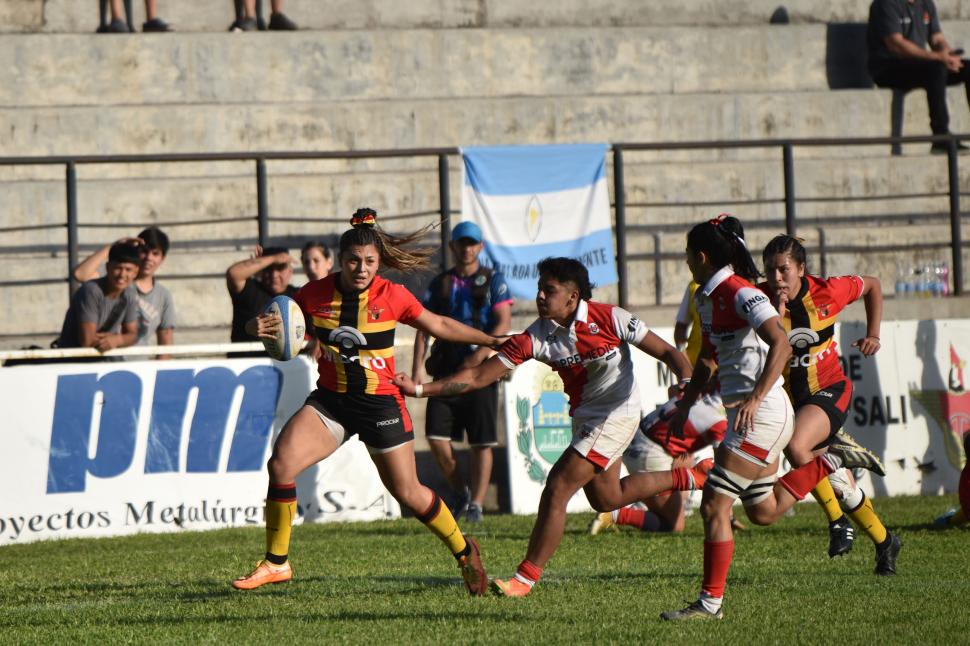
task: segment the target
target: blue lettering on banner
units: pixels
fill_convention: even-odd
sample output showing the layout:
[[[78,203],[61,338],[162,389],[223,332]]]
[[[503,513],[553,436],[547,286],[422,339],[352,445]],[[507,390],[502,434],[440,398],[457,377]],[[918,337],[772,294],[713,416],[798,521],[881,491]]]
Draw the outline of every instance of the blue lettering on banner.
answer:
[[[273,366],[254,366],[237,375],[225,367],[212,367],[196,372],[190,369],[157,371],[149,427],[144,473],[178,472],[181,433],[192,389],[198,389],[197,404],[189,426],[186,472],[216,473],[236,389],[242,387],[243,393],[227,459],[227,472],[256,471],[262,467],[282,384],[282,373]],[[129,371],[115,371],[98,378],[96,374],[63,375],[58,378],[52,428],[47,487],[47,493],[84,492],[87,474],[103,478],[115,477],[131,467],[135,451],[142,390],[141,378]],[[96,397],[100,391],[102,398],[96,447],[91,451],[91,433]]]

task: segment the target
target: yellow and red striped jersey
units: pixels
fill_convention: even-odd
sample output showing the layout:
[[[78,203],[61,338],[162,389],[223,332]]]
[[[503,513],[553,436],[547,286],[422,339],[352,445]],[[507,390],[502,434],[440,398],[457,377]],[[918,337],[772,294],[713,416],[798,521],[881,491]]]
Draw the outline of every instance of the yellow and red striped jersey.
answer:
[[[802,280],[802,284],[798,294],[787,302],[785,314],[781,318],[793,350],[793,355],[784,375],[787,389],[796,407],[812,395],[846,378],[839,361],[838,346],[834,338],[834,325],[840,312],[848,305],[861,296],[864,284],[861,276],[845,276],[828,278],[806,275]],[[769,291],[767,283],[761,283],[762,290]]]
[[[339,287],[339,272],[307,284],[296,294],[295,299],[303,311],[308,327],[312,329],[321,346],[321,356],[318,363],[318,387],[340,393],[391,395],[400,396],[399,389],[391,382],[395,374],[394,351],[394,339],[396,323],[412,323],[425,309],[405,287],[376,276],[366,291],[345,292]]]

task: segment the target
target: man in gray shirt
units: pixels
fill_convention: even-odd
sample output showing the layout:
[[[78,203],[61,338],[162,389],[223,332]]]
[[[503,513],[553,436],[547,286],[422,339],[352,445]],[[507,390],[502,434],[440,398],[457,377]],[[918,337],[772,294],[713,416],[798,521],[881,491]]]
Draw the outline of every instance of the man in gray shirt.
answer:
[[[878,87],[908,90],[922,88],[926,91],[929,108],[931,129],[934,134],[949,134],[949,116],[946,101],[946,86],[963,83],[970,103],[970,68],[966,65],[970,61],[961,58],[962,50],[953,50],[942,33],[934,0],[874,0],[870,7],[867,39],[869,72]],[[946,143],[938,142],[931,145],[931,152],[945,154],[948,147]],[[960,151],[968,149],[959,143]]]
[[[138,245],[142,255],[138,274],[133,283],[136,290],[139,313],[137,345],[172,345],[174,341],[174,329],[176,325],[176,315],[174,301],[169,291],[155,279],[155,274],[166,258],[169,247],[169,239],[163,231],[153,226],[142,231],[137,238],[126,238],[118,241]],[[75,280],[86,281],[97,277],[98,268],[105,260],[112,245],[106,245],[89,256],[74,269]],[[159,355],[158,359],[168,359],[171,355]]]
[[[102,278],[85,282],[73,296],[63,324],[60,336],[56,343],[60,348],[92,347],[102,352],[115,348],[133,345],[137,338],[138,316],[137,296],[132,284],[141,263],[141,251],[137,245],[122,243],[116,243],[109,250],[106,275]]]

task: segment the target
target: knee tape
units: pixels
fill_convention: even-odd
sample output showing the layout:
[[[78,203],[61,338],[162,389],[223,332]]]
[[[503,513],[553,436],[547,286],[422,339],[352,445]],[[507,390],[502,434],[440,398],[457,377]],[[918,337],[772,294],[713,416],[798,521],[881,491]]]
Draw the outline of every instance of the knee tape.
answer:
[[[735,500],[741,497],[751,484],[752,480],[735,473],[726,469],[720,465],[715,464],[708,476],[706,486],[712,487],[716,493],[723,495]]]
[[[748,507],[756,505],[773,494],[773,486],[777,479],[777,475],[773,475],[753,480],[746,491],[742,493],[741,498],[743,506]]]
[[[776,475],[769,476],[753,480],[728,470],[719,465],[715,465],[708,476],[707,483],[718,493],[729,497],[735,500],[740,499],[745,507],[756,505],[771,495],[773,491],[773,485],[777,479]]]

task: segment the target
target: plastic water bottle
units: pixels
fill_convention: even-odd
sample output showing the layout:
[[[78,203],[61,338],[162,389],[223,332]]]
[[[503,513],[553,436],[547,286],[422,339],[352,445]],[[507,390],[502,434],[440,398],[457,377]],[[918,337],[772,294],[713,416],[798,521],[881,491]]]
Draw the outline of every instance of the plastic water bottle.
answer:
[[[908,298],[911,294],[909,278],[909,271],[902,262],[897,262],[895,286],[895,294],[896,298]]]

